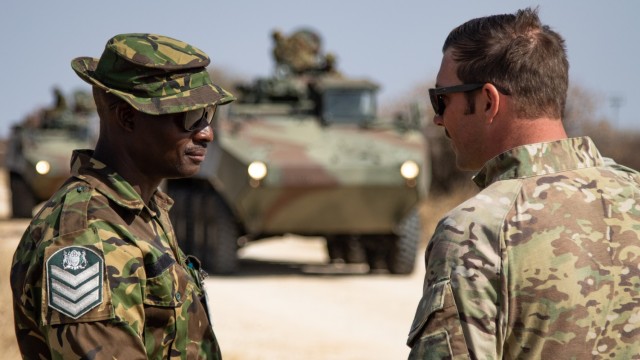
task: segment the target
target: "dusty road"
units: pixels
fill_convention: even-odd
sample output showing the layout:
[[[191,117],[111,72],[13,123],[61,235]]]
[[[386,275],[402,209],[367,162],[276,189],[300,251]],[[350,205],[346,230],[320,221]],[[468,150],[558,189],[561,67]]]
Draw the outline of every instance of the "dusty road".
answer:
[[[413,275],[406,277],[391,276],[386,274],[365,274],[361,268],[336,268],[325,264],[324,246],[320,239],[306,239],[289,237],[253,244],[242,251],[244,269],[239,275],[231,277],[211,277],[207,282],[214,322],[214,327],[226,359],[402,359],[407,358],[408,350],[404,343],[421,293],[423,266],[418,267]]]
[[[285,238],[272,239],[254,243],[241,250],[241,272],[234,276],[211,276],[206,281],[214,323],[214,328],[222,349],[224,360],[302,360],[329,359],[344,360],[357,359],[370,360],[405,359],[409,350],[404,344],[421,291],[424,268],[421,259],[424,249],[420,250],[416,270],[412,276],[393,276],[386,274],[366,274],[366,267],[325,266],[326,256],[323,242],[318,238],[302,238],[290,236]],[[26,225],[25,221],[6,220],[6,206],[7,194],[4,186],[0,186],[0,219],[0,252],[2,268],[7,268],[15,245]],[[5,329],[12,335],[11,314],[4,310],[0,315]],[[18,358],[9,340],[9,344],[3,343],[3,359]],[[0,283],[3,300],[8,301],[9,287],[4,271]]]

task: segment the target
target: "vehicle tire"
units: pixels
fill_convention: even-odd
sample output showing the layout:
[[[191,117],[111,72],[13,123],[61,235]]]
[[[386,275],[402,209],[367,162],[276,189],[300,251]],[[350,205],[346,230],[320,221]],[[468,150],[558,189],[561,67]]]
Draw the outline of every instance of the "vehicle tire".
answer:
[[[395,274],[408,274],[412,273],[415,265],[416,255],[421,233],[420,223],[418,213],[415,208],[404,220],[400,225],[400,234],[395,237],[386,256],[386,264],[390,273]]]
[[[212,273],[219,274],[231,274],[237,272],[238,268],[238,246],[239,228],[232,213],[220,195],[212,189],[208,189],[202,198],[204,205],[201,214],[204,215],[204,232],[205,239],[204,243],[205,251],[201,260],[206,270]]]
[[[35,196],[27,184],[21,176],[15,174],[11,174],[10,177],[11,202],[12,210],[12,218],[29,218],[33,217],[33,210],[37,203]]]
[[[176,238],[180,247],[185,254],[192,254],[194,246],[193,245],[193,222],[192,209],[189,205],[191,201],[190,191],[188,183],[177,181],[171,183],[167,191],[169,196],[175,201],[169,213]]]
[[[366,252],[366,261],[369,267],[369,271],[372,273],[380,271],[387,270],[386,254],[389,252],[390,244],[395,241],[395,235],[368,235],[361,238]]]
[[[340,263],[355,264],[367,262],[367,259],[364,246],[359,235],[333,235],[326,237],[326,242],[329,258],[332,263]]]
[[[190,190],[189,212],[192,223],[189,232],[191,240],[190,245],[190,253],[202,261],[204,259],[211,255],[207,247],[207,228],[209,219],[208,214],[213,211],[206,198],[207,190],[206,188],[193,186]]]
[[[359,236],[345,236],[343,240],[343,245],[345,250],[346,256],[346,263],[351,264],[366,263],[367,261],[366,252],[363,244]]]
[[[326,236],[326,243],[327,253],[329,257],[329,261],[332,263],[342,263],[346,262],[345,258],[346,258],[340,237],[332,235],[333,236]]]

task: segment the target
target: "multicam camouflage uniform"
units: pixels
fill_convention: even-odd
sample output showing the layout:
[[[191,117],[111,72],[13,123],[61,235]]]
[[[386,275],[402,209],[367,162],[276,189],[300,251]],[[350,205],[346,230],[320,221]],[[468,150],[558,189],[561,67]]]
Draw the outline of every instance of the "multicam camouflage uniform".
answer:
[[[427,248],[424,290],[409,336],[410,359],[502,359],[640,359],[640,173],[603,159],[590,138],[573,138],[559,141],[522,146],[506,152],[489,161],[473,180],[484,190],[447,214],[440,222]]]
[[[72,177],[51,199],[36,216],[25,233],[15,254],[11,274],[16,332],[23,356],[28,359],[197,359],[220,359],[221,355],[208,316],[198,261],[185,256],[178,247],[167,213],[173,201],[158,189],[148,207],[133,188],[115,172],[91,157],[91,151],[75,151],[72,160]]]

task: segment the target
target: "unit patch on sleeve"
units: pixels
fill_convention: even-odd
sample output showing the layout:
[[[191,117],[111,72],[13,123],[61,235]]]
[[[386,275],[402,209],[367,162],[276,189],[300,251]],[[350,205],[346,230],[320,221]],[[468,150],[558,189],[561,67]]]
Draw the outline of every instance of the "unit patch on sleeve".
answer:
[[[56,251],[46,262],[48,290],[48,306],[74,319],[78,318],[103,302],[103,290],[104,264],[103,258],[90,249],[82,246],[69,246]]]

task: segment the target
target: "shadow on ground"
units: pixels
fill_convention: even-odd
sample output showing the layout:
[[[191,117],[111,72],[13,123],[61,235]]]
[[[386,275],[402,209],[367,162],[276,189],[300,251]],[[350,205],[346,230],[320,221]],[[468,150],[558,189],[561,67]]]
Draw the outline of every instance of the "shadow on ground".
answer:
[[[389,272],[385,270],[373,270],[372,272],[367,264],[321,263],[311,263],[287,261],[256,259],[239,259],[239,271],[233,274],[210,274],[211,277],[243,277],[280,276],[309,276],[330,277],[353,276],[366,276],[389,275]]]

